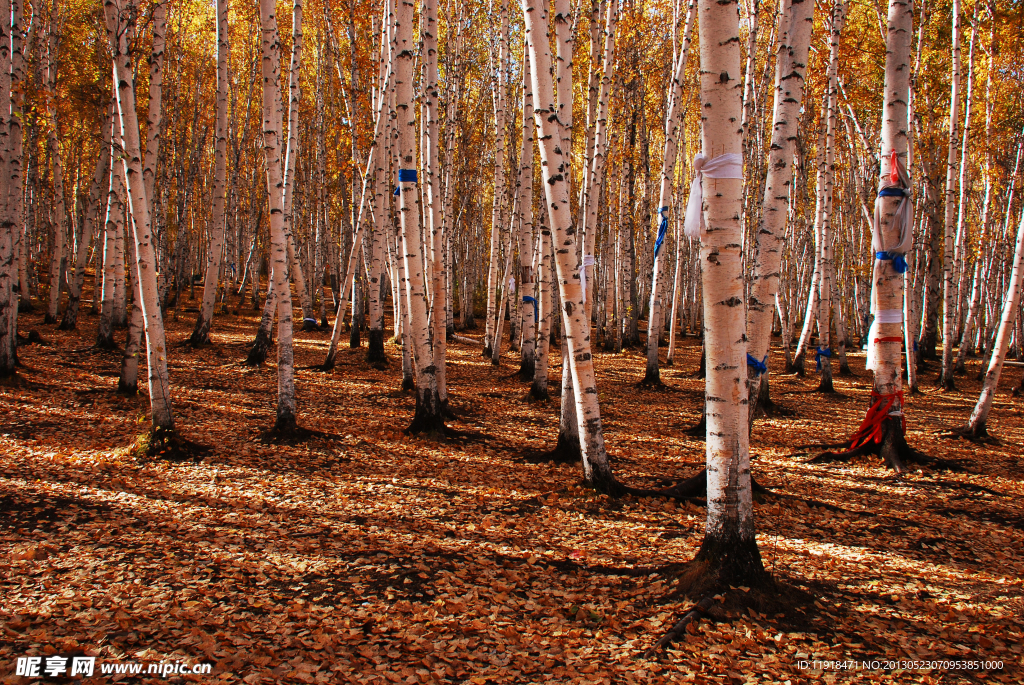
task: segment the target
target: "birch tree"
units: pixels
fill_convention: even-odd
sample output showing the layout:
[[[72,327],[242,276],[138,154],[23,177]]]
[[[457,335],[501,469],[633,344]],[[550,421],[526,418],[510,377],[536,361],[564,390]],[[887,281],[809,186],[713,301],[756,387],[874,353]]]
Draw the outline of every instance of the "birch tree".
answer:
[[[732,177],[705,177],[701,181],[704,229],[701,233],[700,263],[702,268],[705,344],[707,359],[706,394],[706,426],[707,520],[704,539],[696,559],[707,579],[733,585],[763,583],[766,578],[755,535],[747,419],[747,405],[745,316],[741,244],[742,238],[741,216],[743,179]],[[742,129],[736,124],[742,120],[742,92],[738,2],[699,0],[700,82],[703,154],[709,158],[705,166],[720,159],[720,164],[742,165]]]
[[[215,135],[215,167],[209,244],[206,255],[202,304],[190,340],[193,348],[210,343],[209,333],[212,321],[224,246],[226,225],[227,160],[228,114],[228,60],[230,52],[228,29],[228,0],[216,0],[217,69],[217,93]]]
[[[273,433],[284,436],[296,431],[296,404],[293,361],[292,330],[292,301],[288,282],[289,260],[284,214],[284,181],[282,173],[281,152],[282,112],[280,85],[280,39],[276,17],[276,3],[272,0],[260,0],[263,98],[263,138],[267,180],[271,242],[272,277],[278,325],[277,390],[277,414]]]
[[[408,305],[409,338],[412,344],[413,364],[415,372],[416,398],[415,416],[408,430],[412,433],[443,433],[445,429],[436,381],[436,367],[432,357],[427,298],[427,280],[424,270],[424,259],[420,220],[421,212],[416,166],[416,113],[413,103],[413,62],[415,55],[413,36],[414,6],[412,2],[399,2],[395,15],[396,48],[394,54],[396,128],[397,127],[398,182],[402,253],[405,271],[405,300]]]
[[[535,120],[543,172],[547,212],[555,245],[555,263],[563,309],[563,317],[573,389],[576,400],[576,420],[579,427],[584,478],[589,485],[600,491],[616,492],[619,487],[612,474],[605,449],[591,348],[590,323],[585,314],[584,297],[580,281],[580,267],[570,209],[568,179],[568,165],[560,146],[563,127],[558,118],[551,78],[547,0],[522,0],[529,49]]]
[[[124,149],[124,167],[134,241],[136,266],[138,270],[140,299],[145,325],[152,430],[150,450],[160,451],[176,439],[168,373],[166,340],[159,302],[150,208],[143,177],[143,161],[140,146],[140,129],[138,124],[132,64],[127,45],[127,23],[123,19],[130,8],[129,4],[119,5],[116,0],[104,0],[104,10],[109,44],[113,59],[120,132]]]
[[[777,53],[772,131],[762,209],[756,233],[747,316],[746,334],[749,342],[748,375],[752,387],[750,395],[754,400],[750,415],[768,404],[767,370],[773,315],[779,290],[780,277],[792,186],[794,154],[801,121],[800,112],[803,100],[806,68],[810,44],[814,5],[813,0],[793,0],[785,3],[780,17],[779,48]]]

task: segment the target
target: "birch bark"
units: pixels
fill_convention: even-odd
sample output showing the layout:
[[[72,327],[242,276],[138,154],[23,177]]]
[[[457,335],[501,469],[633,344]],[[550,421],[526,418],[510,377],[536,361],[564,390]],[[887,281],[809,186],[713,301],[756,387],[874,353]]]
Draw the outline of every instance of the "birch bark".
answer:
[[[648,385],[660,385],[659,354],[659,341],[663,324],[662,317],[664,286],[662,274],[663,249],[669,226],[669,216],[679,139],[682,133],[680,125],[684,108],[682,100],[683,86],[688,59],[696,0],[690,0],[688,7],[682,47],[674,70],[665,125],[665,142],[659,188],[658,223],[653,261],[652,284],[648,323],[646,372],[642,383]]]
[[[226,228],[227,150],[228,122],[228,63],[229,59],[228,0],[216,0],[217,72],[217,95],[216,110],[214,179],[209,244],[205,259],[203,298],[201,306],[190,341],[194,348],[210,343],[209,333],[213,318],[215,299],[223,252]]]
[[[120,129],[125,155],[124,166],[134,238],[141,304],[145,325],[149,374],[149,385],[154,443],[167,441],[174,435],[174,424],[167,367],[167,349],[162,316],[159,305],[150,207],[143,178],[143,165],[131,60],[127,48],[127,38],[121,18],[128,5],[118,5],[116,0],[105,0],[104,8],[109,44],[113,56]]]
[[[271,242],[272,279],[278,319],[278,382],[277,417],[273,432],[284,435],[296,429],[296,409],[292,339],[292,303],[288,277],[289,266],[287,238],[284,215],[284,182],[280,155],[282,122],[280,92],[280,39],[276,17],[276,3],[272,0],[260,0],[260,7],[262,35],[263,133],[267,180]]]
[[[543,174],[548,217],[552,227],[556,266],[563,305],[563,319],[579,427],[584,478],[595,489],[614,492],[618,486],[611,472],[604,446],[591,346],[589,321],[585,315],[583,291],[580,284],[575,230],[570,212],[567,162],[562,153],[560,144],[563,127],[558,119],[551,79],[551,61],[546,0],[522,0],[531,64],[531,78]]]
[[[765,575],[755,536],[749,456],[745,321],[743,282],[741,212],[743,179],[704,179],[703,212],[706,228],[701,237],[701,257],[705,319],[706,373],[706,405],[707,525],[697,561],[707,564],[710,572],[731,584],[761,582]],[[701,73],[702,150],[710,160],[723,154],[742,154],[742,129],[736,124],[742,119],[742,93],[738,3],[734,0],[701,0],[699,8],[699,33]]]
[[[417,183],[416,160],[416,113],[413,103],[413,85],[415,46],[413,39],[414,3],[398,2],[395,17],[396,47],[394,55],[395,65],[395,103],[397,135],[399,207],[404,268],[405,272],[405,299],[408,306],[409,339],[412,345],[413,364],[416,377],[416,405],[414,418],[408,430],[412,433],[433,432],[444,433],[444,427],[436,380],[436,369],[431,348],[427,301],[427,288],[420,220],[420,197]],[[491,229],[497,231],[499,224],[495,224]],[[507,27],[507,10],[504,23]],[[493,317],[488,316],[488,326]]]

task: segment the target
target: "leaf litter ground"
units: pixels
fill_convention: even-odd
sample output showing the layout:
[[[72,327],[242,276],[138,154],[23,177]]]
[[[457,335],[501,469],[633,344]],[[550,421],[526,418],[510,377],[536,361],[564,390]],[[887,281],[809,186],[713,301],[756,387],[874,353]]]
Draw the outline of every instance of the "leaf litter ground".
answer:
[[[84,653],[104,660],[209,662],[214,676],[183,678],[231,683],[469,683],[848,682],[1020,682],[1024,560],[1022,410],[1007,394],[1020,375],[1009,370],[989,424],[999,445],[945,440],[935,433],[964,423],[979,389],[976,381],[959,378],[959,392],[941,393],[929,387],[908,400],[908,438],[919,450],[964,464],[967,472],[915,471],[899,479],[872,460],[834,466],[802,463],[814,450],[795,446],[842,441],[856,429],[870,398],[862,354],[850,355],[856,378],[836,378],[837,397],[813,393],[817,379],[772,375],[772,397],[796,416],[758,421],[752,434],[753,471],[759,482],[792,498],[767,496],[755,506],[761,553],[773,576],[810,594],[813,602],[776,616],[749,612],[699,622],[655,660],[640,657],[697,599],[674,592],[674,575],[701,545],[704,509],[651,498],[611,500],[580,488],[579,465],[534,465],[522,457],[556,442],[558,401],[528,402],[511,352],[496,369],[472,346],[450,343],[448,379],[459,439],[439,442],[404,436],[415,400],[400,390],[400,350],[388,342],[391,369],[381,371],[364,362],[366,350],[342,347],[334,373],[298,372],[299,424],[319,432],[297,445],[266,444],[259,437],[273,424],[276,382],[274,363],[254,370],[239,365],[257,324],[254,316],[217,315],[210,346],[196,351],[174,344],[188,338],[194,313],[168,321],[171,380],[178,428],[185,437],[210,449],[198,464],[138,461],[129,448],[147,425],[148,400],[115,395],[120,353],[90,349],[97,317],[82,315],[78,331],[59,332],[35,314],[22,315],[22,330],[39,330],[46,344],[20,347],[20,382],[0,388],[0,622],[0,675],[6,684],[33,682],[13,674],[17,656]],[[704,462],[704,442],[684,434],[700,417],[704,382],[694,378],[700,341],[685,337],[675,366],[662,370],[668,391],[637,390],[645,361],[639,352],[597,355],[604,432],[617,476],[632,485],[658,487],[697,473]],[[863,660],[1001,661],[1002,669],[860,670]],[[296,332],[296,365],[310,367],[323,361],[330,333]],[[857,660],[858,671],[815,670],[813,660]],[[107,676],[89,682],[149,682],[132,676]]]

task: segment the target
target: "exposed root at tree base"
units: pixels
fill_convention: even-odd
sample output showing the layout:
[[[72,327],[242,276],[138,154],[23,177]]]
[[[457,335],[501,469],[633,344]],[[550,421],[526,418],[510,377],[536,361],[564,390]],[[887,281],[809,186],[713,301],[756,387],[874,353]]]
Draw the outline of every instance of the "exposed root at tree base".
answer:
[[[191,461],[197,463],[210,451],[209,447],[193,442],[182,437],[173,429],[155,428],[149,432],[138,436],[130,451],[135,455],[136,459],[161,459],[173,462],[180,462]]]
[[[668,488],[658,489],[652,489],[636,488],[620,484],[623,489],[624,493],[639,497],[663,497],[682,501],[695,503],[704,506],[707,494],[707,469],[703,469],[697,474]],[[757,495],[776,494],[759,483],[752,476],[751,481],[752,491]]]
[[[267,355],[272,344],[272,340],[269,336],[258,333],[254,341],[246,358],[243,363],[248,366],[260,366],[265,362]]]
[[[652,369],[648,368],[644,378],[633,386],[639,389],[662,390],[667,388],[660,378],[660,370],[656,367]]]
[[[565,464],[578,463],[582,458],[581,448],[578,436],[568,436],[560,432],[557,441],[555,448],[549,451],[541,451],[529,453],[524,456],[524,462],[535,464],[547,463],[556,464]]]
[[[683,431],[687,436],[698,437],[705,438],[707,429],[706,424],[706,416],[702,414],[701,418],[697,424]]]
[[[300,427],[293,416],[288,417],[279,417],[274,427],[260,436],[260,441],[266,444],[293,445],[302,443],[314,437],[327,438],[331,436],[321,431]]]
[[[877,456],[898,474],[908,471],[906,464],[911,463],[930,468],[963,471],[963,467],[949,461],[929,456],[911,447],[906,441],[900,419],[896,417],[889,417],[884,422],[881,442],[876,442],[870,439],[860,446],[853,447],[851,442],[841,443],[846,449],[840,453],[827,451],[805,461],[805,463],[818,463],[845,462],[857,457],[871,455]]]
[[[967,424],[947,432],[941,433],[940,436],[947,439],[958,439],[963,438],[978,444],[1000,445],[1001,441],[988,433],[986,422],[982,422],[975,426]]]
[[[650,648],[643,655],[643,659],[650,659],[656,655],[659,650],[673,642],[683,634],[689,624],[694,621],[699,621],[699,619],[705,617],[716,601],[714,597],[709,596],[702,599],[683,615],[681,619],[673,625],[671,629]]]

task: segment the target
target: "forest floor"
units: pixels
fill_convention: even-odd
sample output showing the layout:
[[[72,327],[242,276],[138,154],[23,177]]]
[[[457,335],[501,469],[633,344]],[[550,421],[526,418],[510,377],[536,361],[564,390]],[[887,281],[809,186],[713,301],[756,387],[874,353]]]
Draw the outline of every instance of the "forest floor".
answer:
[[[835,682],[1022,682],[1024,551],[1024,410],[1008,393],[1021,371],[1008,368],[988,427],[1000,443],[979,445],[936,435],[965,422],[979,390],[976,359],[954,393],[933,389],[934,368],[923,375],[924,394],[908,397],[908,438],[919,450],[963,464],[965,472],[917,470],[898,478],[874,460],[835,465],[803,463],[815,450],[798,445],[841,442],[856,430],[870,398],[863,353],[850,354],[855,377],[836,377],[837,395],[816,394],[817,376],[771,375],[773,399],[797,413],[792,417],[757,421],[752,436],[753,471],[759,483],[797,499],[768,496],[756,505],[758,540],[766,568],[785,586],[812,599],[785,612],[733,614],[704,620],[654,660],[641,656],[697,599],[675,591],[675,573],[694,555],[702,539],[704,508],[657,499],[609,499],[580,488],[580,466],[525,463],[524,454],[554,447],[559,401],[529,402],[512,353],[496,368],[471,345],[449,344],[449,388],[461,438],[439,442],[403,435],[413,413],[413,396],[400,391],[400,350],[388,342],[389,370],[373,369],[345,338],[334,373],[297,373],[299,424],[322,433],[294,446],[265,444],[260,437],[274,422],[276,378],[273,362],[255,370],[239,365],[255,330],[256,315],[216,315],[211,346],[197,351],[177,344],[189,337],[195,314],[167,315],[174,408],[180,433],[210,449],[198,464],[135,459],[130,447],[147,426],[148,398],[115,395],[121,353],[91,349],[98,317],[84,312],[77,331],[59,332],[37,313],[21,315],[21,333],[37,330],[45,343],[21,347],[19,384],[0,387],[0,675],[3,683],[38,682],[15,674],[16,657],[84,654],[96,657],[96,682],[163,682],[155,676],[100,676],[101,663],[159,662],[213,663],[213,676],[187,676],[188,681],[235,683],[434,682],[484,683]],[[700,417],[704,382],[694,377],[701,348],[693,337],[683,339],[676,366],[664,368],[665,391],[636,389],[645,365],[641,350],[596,355],[604,434],[619,480],[653,488],[698,473],[704,462],[704,441],[684,434]],[[306,367],[322,363],[330,332],[297,332],[295,362]],[[855,670],[815,669],[815,660],[855,660]],[[899,661],[931,662],[932,669],[901,671]],[[550,386],[558,392],[558,352]]]

